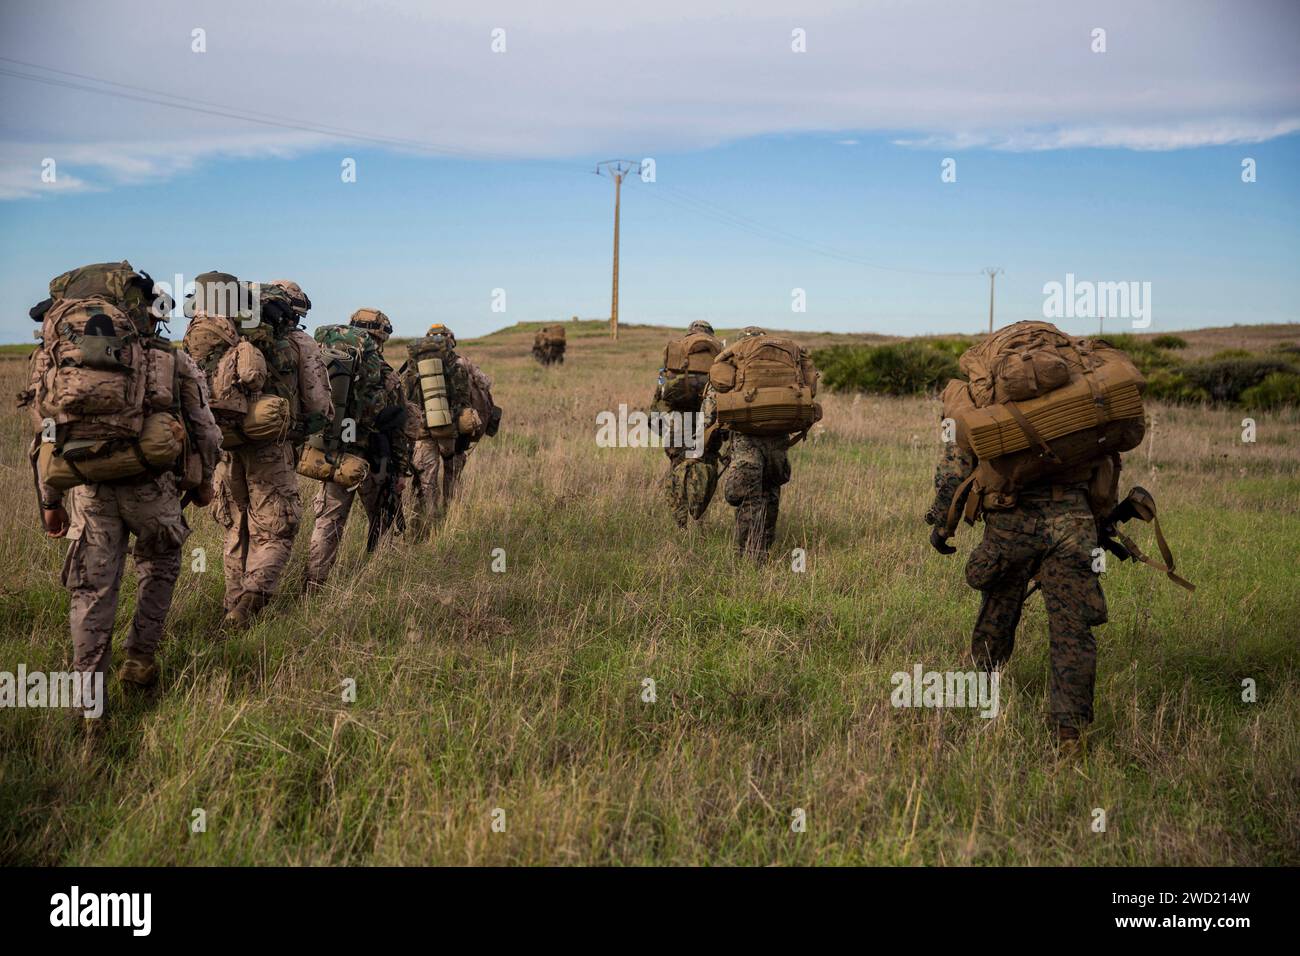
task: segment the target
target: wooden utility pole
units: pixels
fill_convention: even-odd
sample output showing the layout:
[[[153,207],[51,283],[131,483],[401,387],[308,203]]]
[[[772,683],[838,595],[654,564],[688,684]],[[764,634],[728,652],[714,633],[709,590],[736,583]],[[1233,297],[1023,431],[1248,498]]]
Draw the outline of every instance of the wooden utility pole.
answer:
[[[996,276],[1004,271],[999,267],[986,267],[982,272],[990,277],[989,321],[989,334],[992,335],[994,328],[994,289]]]
[[[598,163],[596,170],[597,175],[608,175],[614,180],[615,186],[614,232],[613,243],[612,284],[610,326],[612,338],[617,339],[618,335],[620,228],[621,194],[621,185],[625,177],[630,173],[640,173],[640,162],[624,160],[612,160]]]

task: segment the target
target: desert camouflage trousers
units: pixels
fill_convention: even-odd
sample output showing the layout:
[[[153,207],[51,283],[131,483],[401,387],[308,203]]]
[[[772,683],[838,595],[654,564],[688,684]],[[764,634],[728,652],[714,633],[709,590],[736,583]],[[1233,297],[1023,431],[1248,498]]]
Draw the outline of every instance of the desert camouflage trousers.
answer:
[[[789,444],[787,436],[756,436],[733,434],[730,445],[730,462],[722,482],[724,497],[736,510],[733,542],[738,554],[756,561],[765,560],[774,541],[782,487],[790,480],[791,472],[787,451]]]
[[[1015,509],[985,512],[985,537],[972,553],[966,567],[967,584],[984,594],[972,641],[972,654],[977,665],[986,669],[997,668],[1010,658],[1029,581],[1035,577],[1039,581],[1049,619],[1051,672],[1050,685],[1050,711],[1056,724],[1081,728],[1092,720],[1096,661],[1096,640],[1090,628],[1107,622],[1107,609],[1098,574],[1093,571],[1094,549],[1098,547],[1097,529],[1082,485],[1058,490],[1054,496],[1050,489],[1021,492]]]
[[[369,522],[378,520],[381,480],[371,473],[356,489],[350,491],[335,482],[323,482],[314,499],[315,521],[309,547],[307,581],[311,583],[322,584],[326,581],[337,558],[349,515],[355,500],[360,498]]]
[[[425,535],[436,523],[451,502],[458,481],[467,460],[466,453],[453,454],[449,458],[443,459],[443,449],[450,450],[455,447],[453,442],[442,443],[429,439],[420,439],[415,443],[412,456],[414,506],[410,521],[414,535]]]
[[[94,484],[75,487],[69,495],[70,512],[69,546],[62,573],[62,582],[70,594],[70,627],[74,648],[74,670],[107,672],[111,663],[111,639],[130,536],[134,535],[133,557],[138,577],[136,609],[124,643],[127,650],[141,654],[153,654],[160,643],[181,564],[181,548],[189,534],[171,474],[137,484]]]
[[[289,559],[302,514],[293,446],[287,442],[237,447],[223,453],[214,475],[213,516],[226,531],[224,545],[225,594],[223,604],[229,612],[245,592],[274,595]]]

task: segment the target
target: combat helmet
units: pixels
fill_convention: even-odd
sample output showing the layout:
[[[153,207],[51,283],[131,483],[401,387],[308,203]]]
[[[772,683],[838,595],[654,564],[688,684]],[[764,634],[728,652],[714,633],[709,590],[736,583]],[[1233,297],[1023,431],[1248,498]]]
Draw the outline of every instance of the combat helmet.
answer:
[[[378,309],[368,308],[363,308],[355,311],[348,322],[351,326],[364,329],[375,338],[382,346],[392,334],[392,325],[387,315]]]

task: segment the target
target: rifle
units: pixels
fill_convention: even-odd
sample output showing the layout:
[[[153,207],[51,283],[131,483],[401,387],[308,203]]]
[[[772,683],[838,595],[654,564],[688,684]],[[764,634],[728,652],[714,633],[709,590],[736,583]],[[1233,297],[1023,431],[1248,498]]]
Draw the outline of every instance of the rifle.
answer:
[[[1135,485],[1129,493],[1099,524],[1099,544],[1122,561],[1135,560],[1146,564],[1164,573],[1171,581],[1190,591],[1195,591],[1195,586],[1175,572],[1175,562],[1160,525],[1153,496],[1146,489]],[[1134,541],[1119,530],[1119,525],[1134,518],[1152,524],[1158,547],[1164,562],[1163,564],[1144,554]]]
[[[370,443],[373,459],[377,464],[377,470],[371,474],[379,481],[378,499],[374,517],[369,524],[366,549],[368,553],[373,552],[383,535],[395,528],[398,535],[405,534],[406,524],[401,497],[397,490],[397,484],[401,477],[399,470],[394,467],[392,448],[393,436],[404,428],[406,417],[406,409],[404,404],[386,407],[375,419],[375,431],[371,434]]]

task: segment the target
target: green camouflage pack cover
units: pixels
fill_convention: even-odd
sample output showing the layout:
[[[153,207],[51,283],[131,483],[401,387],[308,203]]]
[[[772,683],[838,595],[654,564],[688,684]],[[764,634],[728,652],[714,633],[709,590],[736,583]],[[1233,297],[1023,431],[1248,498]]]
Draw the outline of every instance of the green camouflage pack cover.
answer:
[[[364,454],[369,436],[374,428],[376,418],[385,406],[384,363],[378,341],[362,328],[348,325],[328,325],[317,328],[313,336],[321,347],[330,382],[335,408],[334,419],[327,428],[313,437],[312,443],[330,451],[341,449]],[[344,423],[349,420],[355,423],[354,442],[343,442]]]

